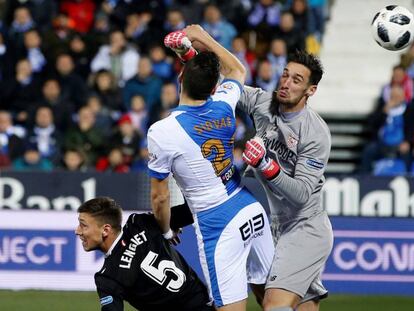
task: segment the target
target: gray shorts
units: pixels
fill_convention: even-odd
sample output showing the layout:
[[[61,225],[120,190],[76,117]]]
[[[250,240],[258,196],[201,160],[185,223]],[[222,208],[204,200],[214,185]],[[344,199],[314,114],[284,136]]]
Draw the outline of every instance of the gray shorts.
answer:
[[[272,219],[272,229],[275,246],[275,254],[270,272],[266,284],[266,288],[280,288],[295,293],[303,298],[302,302],[326,296],[327,292],[322,283],[320,277],[326,261],[331,251],[333,243],[333,234],[331,224],[326,213],[322,212],[308,219],[302,220],[289,227],[282,230],[275,219]]]

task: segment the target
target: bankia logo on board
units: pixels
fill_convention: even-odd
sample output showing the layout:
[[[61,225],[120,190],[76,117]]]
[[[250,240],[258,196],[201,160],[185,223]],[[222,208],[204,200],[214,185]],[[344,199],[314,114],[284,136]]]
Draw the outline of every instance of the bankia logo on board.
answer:
[[[334,217],[332,220],[335,238],[334,245],[323,274],[323,280],[329,283],[334,292],[363,293],[373,293],[379,294],[388,293],[414,295],[414,219],[381,218],[379,222],[379,218],[352,218]]]

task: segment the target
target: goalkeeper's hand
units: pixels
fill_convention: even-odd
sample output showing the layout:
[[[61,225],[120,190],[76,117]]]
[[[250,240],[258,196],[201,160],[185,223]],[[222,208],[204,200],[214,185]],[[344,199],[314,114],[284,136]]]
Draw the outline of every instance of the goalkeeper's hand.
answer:
[[[183,62],[185,62],[189,60],[196,55],[197,55],[197,51],[192,47],[192,43],[186,35],[184,31],[176,31],[168,34],[164,39],[164,45],[169,48],[173,50],[180,58]]]
[[[260,170],[266,179],[270,180],[274,178],[278,175],[280,171],[280,167],[278,163],[272,159],[266,156],[266,149],[263,140],[259,137],[253,137],[255,138],[248,140],[245,146],[245,149],[242,156],[245,163]]]

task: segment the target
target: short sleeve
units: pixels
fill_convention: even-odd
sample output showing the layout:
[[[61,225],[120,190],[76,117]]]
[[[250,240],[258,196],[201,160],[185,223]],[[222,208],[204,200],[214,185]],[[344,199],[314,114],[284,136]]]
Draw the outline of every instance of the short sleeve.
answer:
[[[246,113],[250,115],[254,113],[253,112],[256,106],[263,103],[263,102],[267,102],[271,97],[266,96],[266,92],[260,88],[255,88],[248,86],[244,86],[244,87],[237,106],[239,108]]]
[[[171,171],[174,153],[169,151],[168,148],[162,147],[163,143],[163,137],[162,132],[159,127],[151,127],[148,132],[147,136],[148,144],[149,160],[148,165],[150,178],[151,177],[162,180],[168,177]]]
[[[230,79],[224,79],[217,89],[216,90],[213,96],[211,97],[213,101],[222,101],[228,103],[232,108],[234,112],[236,105],[240,98],[241,94],[243,90],[242,86],[238,81]]]

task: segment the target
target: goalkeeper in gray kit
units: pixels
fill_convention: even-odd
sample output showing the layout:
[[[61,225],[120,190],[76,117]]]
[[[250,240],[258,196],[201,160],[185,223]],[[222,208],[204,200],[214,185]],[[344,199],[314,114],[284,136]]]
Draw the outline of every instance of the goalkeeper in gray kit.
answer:
[[[274,92],[266,92],[259,88],[245,87],[238,106],[252,118],[256,129],[256,136],[247,142],[243,155],[244,161],[249,165],[245,174],[253,173],[264,187],[271,210],[272,229],[275,246],[275,256],[267,281],[263,306],[265,311],[319,310],[319,300],[327,296],[327,291],[322,284],[320,276],[333,245],[333,235],[331,225],[326,212],[321,205],[321,190],[325,180],[323,174],[328,161],[331,144],[331,137],[328,127],[321,117],[307,105],[307,99],[315,93],[323,72],[320,61],[315,57],[302,51],[297,51],[289,60]]]

